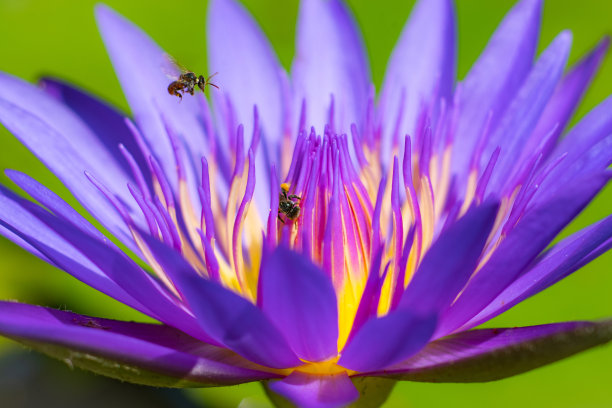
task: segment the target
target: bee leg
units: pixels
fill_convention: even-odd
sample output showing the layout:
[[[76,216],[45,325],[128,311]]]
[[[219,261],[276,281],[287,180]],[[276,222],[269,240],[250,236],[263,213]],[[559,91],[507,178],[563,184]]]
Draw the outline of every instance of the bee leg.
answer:
[[[281,215],[278,215],[278,219],[284,224],[285,223],[283,219],[279,216]]]
[[[290,195],[287,197],[290,199],[296,199],[301,200],[301,197],[298,196],[294,194]]]

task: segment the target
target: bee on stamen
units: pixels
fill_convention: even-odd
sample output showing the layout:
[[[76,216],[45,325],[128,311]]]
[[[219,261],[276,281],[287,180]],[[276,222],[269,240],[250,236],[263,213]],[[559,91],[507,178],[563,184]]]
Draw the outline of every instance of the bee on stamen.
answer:
[[[289,190],[289,184],[284,183],[280,185],[281,189],[281,193],[279,195],[279,205],[278,209],[279,213],[278,218],[282,223],[286,222],[281,218],[280,214],[284,214],[286,218],[293,221],[297,219],[300,213],[299,203],[294,200],[301,200],[301,197],[294,194],[288,194]]]

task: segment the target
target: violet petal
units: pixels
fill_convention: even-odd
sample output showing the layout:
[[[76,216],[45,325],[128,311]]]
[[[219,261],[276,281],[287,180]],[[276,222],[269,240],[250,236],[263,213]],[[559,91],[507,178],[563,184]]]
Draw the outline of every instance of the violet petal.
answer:
[[[301,365],[301,362],[292,350],[280,331],[253,303],[217,283],[201,277],[181,255],[153,238],[147,236],[145,238],[157,260],[173,282],[181,295],[187,302],[203,330],[215,340],[255,363],[274,368],[286,368]]]
[[[351,370],[362,372],[371,372],[402,361],[417,352],[426,345],[434,332],[437,322],[437,315],[421,317],[406,309],[397,309],[383,317],[373,318],[367,321],[343,349],[338,364]]]
[[[449,333],[459,328],[478,313],[511,283],[555,237],[591,200],[607,182],[611,175],[607,173],[596,173],[583,178],[570,185],[566,185],[564,189],[548,201],[537,206],[526,213],[494,252],[490,259],[470,281],[459,297],[450,308],[442,320],[441,325],[436,336]]]
[[[261,308],[268,318],[280,329],[295,352],[301,359],[309,361],[322,361],[337,354],[338,327],[338,315],[336,295],[330,280],[326,274],[306,258],[285,248],[279,248],[265,260],[260,273],[260,291],[257,296],[262,296]]]
[[[491,121],[491,129],[495,128],[496,122],[503,113],[531,69],[537,46],[542,7],[542,0],[522,0],[508,13],[491,38],[487,46],[462,83],[460,103],[461,113],[457,130],[457,137],[461,141],[453,146],[453,170],[467,176],[471,157],[489,115],[493,114]]]
[[[272,391],[287,399],[297,406],[303,408],[338,408],[346,406],[359,398],[359,393],[346,373],[342,373],[334,375],[313,375],[295,371],[282,380],[276,381],[272,381],[266,386]]]
[[[25,304],[0,301],[0,333],[54,357],[70,361],[74,365],[125,381],[157,386],[174,387],[229,385],[274,378],[275,374],[263,372],[260,368],[229,351],[200,342],[169,326],[102,319]]]
[[[117,159],[107,150],[102,142],[73,112],[38,88],[5,74],[0,74],[0,122],[39,158],[64,184],[84,206],[90,213],[95,214],[101,223],[124,242],[130,240],[131,236],[125,224],[114,209],[88,180],[84,174],[86,170],[94,172],[107,186],[112,186],[115,193],[127,203],[131,203],[125,182],[132,179],[118,163]]]
[[[382,157],[389,157],[392,145],[391,134],[396,126],[397,117],[403,98],[405,101],[402,118],[398,128],[398,135],[414,134],[418,115],[423,103],[428,103],[435,91],[439,97],[450,101],[456,75],[456,21],[453,3],[449,0],[420,0],[414,7],[410,18],[405,26],[389,61],[380,98],[380,104],[386,113],[383,122],[384,131]]]
[[[296,52],[291,71],[295,95],[295,107],[305,99],[307,127],[314,126],[320,133],[329,122],[331,97],[333,94],[336,122],[331,128],[342,132],[347,131],[353,122],[360,126],[365,113],[370,83],[369,68],[364,44],[357,26],[345,3],[339,0],[313,0],[301,2],[297,27],[296,42]],[[294,112],[296,120],[299,112]]]
[[[168,70],[178,79],[179,71],[168,58],[167,54],[139,28],[105,5],[98,4],[95,9],[96,19],[105,45],[133,114],[135,120],[143,134],[149,147],[162,166],[171,185],[176,189],[178,181],[173,147],[168,137],[167,126],[171,129],[187,151],[187,156],[196,162],[209,151],[201,120],[201,104],[207,104],[201,95],[186,95],[179,104],[179,98],[168,93],[167,88],[172,81],[168,76]],[[189,187],[197,186],[197,178],[189,165],[185,169]],[[192,191],[193,196],[197,198],[197,191]]]
[[[471,208],[466,214],[441,234],[428,251],[425,256],[410,283],[404,292],[399,307],[408,309],[421,315],[433,314],[445,309],[456,297],[459,292],[467,282],[476,267],[496,217],[499,204],[491,199],[479,206]]]
[[[500,191],[502,187],[514,181],[513,175],[524,165],[519,159],[536,125],[563,73],[571,47],[572,37],[569,31],[561,32],[539,58],[515,96],[500,121],[499,125],[489,138],[487,147],[483,153],[483,169],[494,150],[499,147],[503,153],[499,157],[489,183],[489,188],[493,191]],[[528,159],[542,149],[539,145],[526,153]]]
[[[569,73],[567,73],[555,91],[541,116],[531,138],[535,141],[541,140],[557,125],[555,140],[561,135],[592,80],[600,65],[609,47],[610,39],[606,37],[587,55],[583,59],[573,66]],[[529,151],[536,147],[534,143],[525,147],[525,151]],[[550,153],[550,149],[554,146],[547,146],[544,151],[545,154]]]
[[[98,137],[101,142],[114,157],[121,158],[119,148],[120,144],[124,145],[135,158],[141,169],[145,169],[148,167],[146,158],[141,151],[131,132],[125,122],[125,115],[109,105],[84,91],[77,88],[72,85],[54,78],[45,78],[40,81],[43,90],[63,103],[79,116]],[[128,175],[131,171],[124,159],[119,159],[119,163]]]
[[[605,320],[597,322],[570,322],[527,327],[473,330],[462,332],[433,342],[412,358],[386,370],[374,374],[400,380],[434,382],[482,382],[498,380],[522,373],[554,362],[595,346],[607,343],[612,339],[612,320]]]
[[[594,251],[612,237],[612,215],[605,219],[582,230],[566,238],[557,244],[546,253],[542,257],[533,267],[523,274],[510,285],[476,316],[464,326],[468,328],[473,327],[502,313],[527,298],[536,294],[561,280],[583,266],[586,258]]]

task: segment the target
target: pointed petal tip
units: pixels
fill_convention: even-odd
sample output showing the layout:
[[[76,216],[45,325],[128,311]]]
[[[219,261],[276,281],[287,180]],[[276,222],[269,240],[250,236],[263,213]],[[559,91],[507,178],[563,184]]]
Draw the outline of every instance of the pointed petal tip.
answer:
[[[526,327],[472,330],[459,333],[433,342],[412,358],[394,367],[390,367],[385,374],[399,380],[431,382],[442,382],[465,383],[494,381],[520,374],[568,357],[588,349],[608,343],[612,340],[612,320],[606,319],[598,321],[577,321]]]
[[[104,3],[96,3],[94,6],[94,14],[96,21],[97,25],[100,27],[105,19],[110,18],[117,17],[119,14],[111,7]]]
[[[608,48],[610,44],[611,36],[610,34],[605,34],[598,44],[598,48],[602,49],[606,49]]]
[[[523,0],[518,2],[511,11],[512,12],[516,10],[524,10],[532,14],[537,15],[540,19],[542,14],[543,8],[543,0]]]
[[[591,54],[597,55],[599,62],[601,62],[601,60],[607,53],[610,46],[611,36],[610,34],[605,34],[600,40],[594,48],[594,49]]]
[[[573,40],[573,34],[571,30],[567,29],[562,31],[562,32],[558,34],[557,39],[558,41],[562,41],[564,43],[569,43],[570,46]]]

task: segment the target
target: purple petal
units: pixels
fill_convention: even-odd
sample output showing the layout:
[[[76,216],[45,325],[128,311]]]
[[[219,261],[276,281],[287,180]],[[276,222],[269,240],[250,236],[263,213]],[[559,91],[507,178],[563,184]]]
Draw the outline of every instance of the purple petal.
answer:
[[[480,206],[471,208],[464,216],[443,232],[427,252],[418,269],[402,297],[400,308],[406,308],[421,315],[434,314],[443,310],[452,302],[471,276],[476,267],[496,217],[499,203],[490,200]]]
[[[321,132],[329,122],[331,95],[334,97],[334,115],[336,120],[331,127],[341,132],[347,132],[352,122],[361,125],[365,113],[370,83],[369,68],[363,42],[358,28],[352,16],[344,3],[338,0],[301,1],[296,36],[296,54],[292,67],[292,77],[295,94],[295,106],[299,106],[302,100],[306,99],[306,128],[313,126]]]
[[[539,205],[525,213],[517,224],[505,238],[485,265],[470,281],[460,296],[450,308],[448,312],[444,317],[436,336],[449,333],[459,328],[485,307],[515,279],[574,217],[580,212],[609,180],[610,174],[597,173],[579,180],[573,184],[564,186],[563,190],[548,201]]]
[[[125,115],[93,96],[69,84],[53,78],[44,78],[40,83],[44,91],[64,104],[82,119],[104,145],[108,151],[112,153],[114,157],[120,158],[119,144],[123,144],[135,158],[141,169],[148,168],[146,157],[142,153],[131,132],[125,122]],[[126,174],[131,174],[131,169],[123,159],[118,161]],[[125,184],[120,187],[124,188]]]
[[[101,35],[135,119],[151,150],[161,164],[172,186],[177,187],[176,163],[166,127],[172,129],[192,160],[197,163],[207,151],[206,139],[200,119],[202,96],[193,97],[186,95],[180,104],[177,97],[168,94],[167,89],[170,82],[164,70],[172,68],[164,51],[141,30],[105,5],[96,5],[95,13]],[[197,180],[190,171],[187,175],[189,180]]]
[[[398,309],[383,317],[371,319],[367,321],[343,350],[338,364],[351,370],[362,372],[371,372],[402,361],[414,354],[426,345],[434,332],[437,322],[437,314],[423,317],[413,314],[410,310]]]
[[[609,47],[610,40],[607,36],[599,43],[595,49],[574,66],[570,72],[566,75],[558,86],[541,116],[532,136],[532,140],[541,140],[557,125],[555,140],[560,136],[583,96],[598,68]],[[529,151],[538,146],[533,145],[526,146],[524,151]],[[545,153],[549,153],[549,149],[553,147],[549,146]]]
[[[35,205],[30,205],[28,210],[49,229],[56,233],[71,246],[70,252],[78,251],[96,266],[109,279],[129,296],[127,304],[165,323],[178,328],[204,341],[211,341],[210,337],[200,329],[192,316],[159,284],[153,278],[113,244],[106,239],[102,240],[92,236],[75,226],[54,216],[48,212]],[[13,231],[21,233],[20,236],[55,263],[59,267],[68,271],[73,270],[75,266],[71,258],[49,246],[48,242],[43,242],[35,230],[30,236],[20,231]],[[105,283],[103,279],[97,278],[98,283]],[[84,275],[92,278],[91,271]]]
[[[246,146],[250,145],[253,133],[254,119],[253,111],[256,104],[260,120],[261,134],[261,145],[256,153],[256,172],[259,186],[255,191],[255,201],[259,211],[265,210],[269,204],[268,176],[271,163],[279,163],[278,153],[276,149],[286,132],[284,118],[289,107],[283,105],[283,82],[284,72],[264,34],[242,5],[233,0],[212,0],[209,5],[207,24],[209,65],[211,72],[219,72],[214,81],[220,88],[220,93],[229,99],[237,124],[244,124]],[[220,141],[227,148],[229,138],[223,136]],[[228,128],[229,136],[233,136],[235,129]],[[217,102],[226,98],[215,98]],[[223,118],[222,123],[228,122]]]
[[[283,380],[270,382],[267,386],[269,389],[287,399],[297,406],[304,408],[337,408],[344,407],[353,402],[359,398],[359,393],[346,373],[342,373],[334,375],[313,375],[295,371]]]
[[[168,326],[101,319],[30,305],[11,302],[0,302],[0,333],[53,356],[69,360],[75,365],[123,380],[151,385],[176,387],[216,385],[229,385],[272,378],[277,375],[260,371],[258,367],[227,350],[203,343]]]
[[[250,144],[250,138],[253,131],[253,106],[257,105],[264,131],[268,140],[274,144],[283,137],[283,115],[281,77],[282,69],[273,50],[263,32],[241,4],[233,0],[211,0],[209,7],[207,21],[207,49],[211,73],[219,71],[219,75],[214,79],[223,94],[229,97],[235,112],[237,122],[245,127],[246,145]]]
[[[563,158],[559,165],[554,168],[544,181],[532,200],[536,201],[548,200],[551,195],[555,194],[567,184],[596,170],[604,170],[609,166],[612,159],[611,149],[612,143],[612,114],[612,97],[609,97],[580,121],[559,144],[551,154],[550,162]]]
[[[599,322],[571,322],[528,327],[476,330],[459,333],[433,342],[409,360],[376,374],[400,380],[435,382],[480,382],[497,380],[525,372],[567,357],[592,347],[603,344],[612,340],[612,321],[607,320]]]
[[[491,129],[493,129],[530,70],[536,50],[541,16],[542,0],[521,0],[507,15],[497,29],[479,59],[472,68],[462,84],[460,104],[461,113],[458,125],[453,160],[453,170],[465,175],[469,168],[469,163],[488,116],[492,114]]]
[[[212,0],[209,6],[207,21],[207,50],[211,72],[221,73],[215,79],[222,92],[230,98],[235,111],[237,121],[245,126],[246,144],[250,143],[249,139],[252,132],[253,106],[257,105],[265,133],[271,142],[275,142],[283,136],[282,122],[283,116],[281,77],[282,69],[273,50],[264,34],[242,5],[233,0]]]
[[[560,34],[542,54],[521,87],[500,121],[498,128],[490,137],[488,141],[488,147],[483,154],[483,160],[488,161],[490,156],[496,148],[500,147],[504,154],[500,155],[489,183],[489,188],[493,191],[498,191],[505,185],[513,181],[512,175],[521,170],[524,163],[517,159],[523,152],[527,153],[527,162],[534,155],[538,155],[542,148],[536,145],[536,149],[524,150],[529,138],[533,133],[534,128],[560,79],[567,61],[571,45],[572,37],[570,32],[566,31]],[[537,144],[542,140],[535,140]],[[485,162],[481,165],[486,166]]]
[[[66,202],[52,191],[28,175],[14,170],[5,170],[7,177],[21,188],[34,199],[56,215],[76,226],[82,230],[99,239],[105,239],[104,235],[99,231],[72,207]]]
[[[563,240],[548,251],[536,265],[522,275],[510,285],[473,319],[465,325],[466,328],[473,327],[500,314],[526,299],[554,284],[583,266],[587,257],[594,251],[612,237],[612,216],[605,219],[582,230]]]
[[[152,314],[114,282],[98,267],[77,250],[55,231],[41,221],[30,211],[37,206],[19,197],[4,187],[0,187],[0,223],[2,227],[1,233],[11,239],[18,237],[15,241],[18,245],[25,243],[24,247],[53,265],[62,267],[65,271],[86,284],[105,294],[146,314]]]
[[[385,135],[383,141],[383,157],[391,151],[391,133],[395,127],[402,100],[404,100],[403,115],[398,128],[398,135],[414,134],[417,116],[423,103],[428,103],[435,93],[450,102],[456,74],[456,29],[454,9],[451,0],[420,0],[416,5],[396,45],[388,65],[380,99],[381,107],[384,113],[383,124]]]
[[[337,355],[338,321],[337,301],[334,289],[328,276],[306,258],[284,248],[279,248],[264,262],[260,276],[260,288],[257,296],[262,297],[261,308],[268,318],[281,330],[294,351],[301,359],[309,361],[321,361]]]
[[[283,335],[269,319],[253,304],[244,298],[214,282],[201,277],[185,260],[180,254],[150,237],[145,237],[157,260],[176,286],[177,290],[186,300],[204,331],[217,341],[246,358],[258,364],[275,368],[286,368],[301,365],[301,362],[291,349]]]
[[[93,172],[108,186],[112,187],[117,195],[128,205],[133,202],[124,184],[132,178],[124,172],[117,159],[106,148],[101,140],[70,110],[38,88],[5,74],[0,74],[0,121],[61,180],[90,213],[95,214],[99,221],[123,242],[129,242],[131,236],[124,223],[113,208],[87,179],[84,174],[85,170]]]

